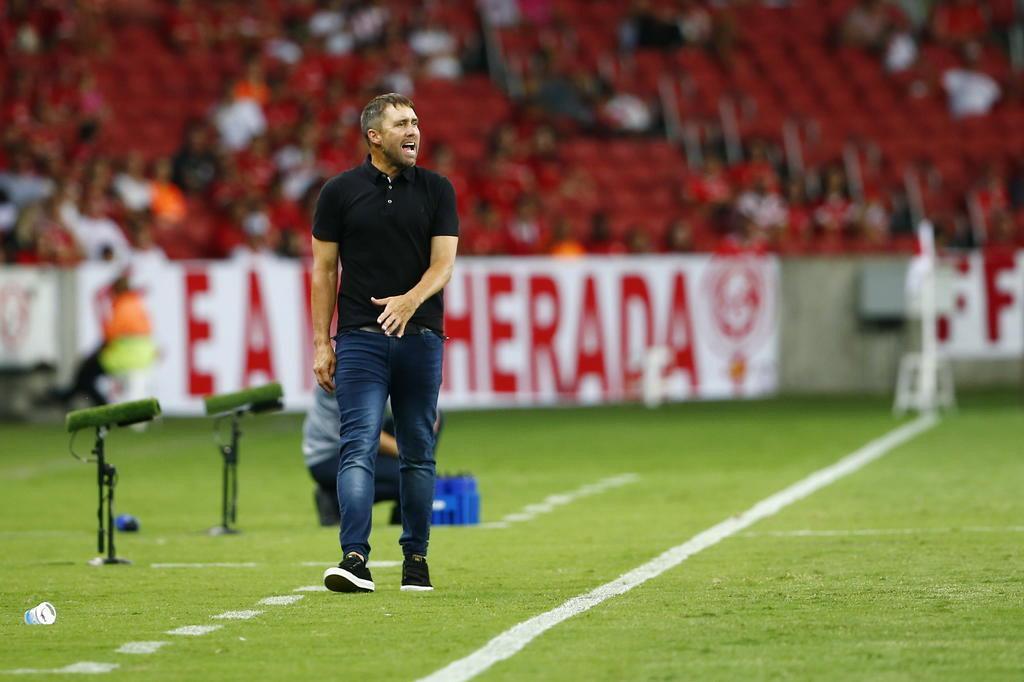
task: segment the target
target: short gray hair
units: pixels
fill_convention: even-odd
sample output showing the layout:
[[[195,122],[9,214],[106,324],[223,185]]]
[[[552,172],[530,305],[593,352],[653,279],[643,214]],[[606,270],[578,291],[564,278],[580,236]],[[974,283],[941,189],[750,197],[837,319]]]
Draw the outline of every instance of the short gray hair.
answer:
[[[415,109],[413,102],[407,97],[398,93],[387,93],[375,97],[367,103],[361,113],[360,120],[362,135],[368,141],[368,130],[373,129],[379,129],[384,110],[389,106],[405,106]]]

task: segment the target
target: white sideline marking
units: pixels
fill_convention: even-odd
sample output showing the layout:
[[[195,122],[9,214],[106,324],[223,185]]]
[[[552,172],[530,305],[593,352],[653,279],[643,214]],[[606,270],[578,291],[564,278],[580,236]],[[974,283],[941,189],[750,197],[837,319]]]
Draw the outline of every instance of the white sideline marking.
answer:
[[[76,662],[63,668],[51,669],[36,669],[26,668],[3,671],[10,674],[99,674],[111,672],[119,667],[119,664],[109,663],[85,662]]]
[[[166,632],[165,634],[186,636],[201,636],[220,629],[224,626],[221,625],[193,625],[189,626],[185,626],[172,630]]]
[[[238,611],[228,611],[210,617],[214,619],[245,620],[253,618],[264,613],[262,610],[242,610]]]
[[[570,599],[558,607],[516,625],[490,640],[485,646],[424,678],[418,682],[464,682],[483,672],[498,662],[510,658],[550,628],[611,598],[624,593],[677,566],[691,556],[705,549],[825,487],[839,479],[858,470],[938,423],[934,415],[924,415],[871,442],[854,452],[759,502],[744,512],[725,520],[614,580],[587,593]]]
[[[159,641],[139,641],[137,642],[130,642],[123,644],[120,648],[116,650],[116,653],[133,654],[150,654],[154,653],[169,642]]]
[[[234,563],[216,562],[214,563],[155,563],[151,564],[151,568],[160,569],[187,568],[250,568],[257,567],[258,563],[250,562]]]
[[[329,591],[326,586],[322,585],[311,585],[299,587],[292,590],[295,592],[325,592]]]
[[[743,533],[742,537],[828,537],[861,536],[907,535],[926,534],[941,534],[962,532],[975,533],[1024,532],[1024,526],[966,526],[968,527],[928,528],[861,529],[811,530],[807,529],[784,531],[766,531],[758,532],[754,531]]]
[[[495,529],[507,528],[510,524],[529,521],[542,514],[549,513],[558,507],[566,505],[581,498],[601,493],[609,489],[629,484],[638,480],[639,476],[634,473],[627,473],[603,479],[594,483],[588,484],[569,492],[550,495],[540,502],[527,505],[520,511],[508,514],[498,521],[479,524],[481,528]]]
[[[293,595],[272,596],[260,600],[257,604],[264,605],[269,605],[273,606],[278,605],[290,605],[304,598],[305,595],[295,594]]]

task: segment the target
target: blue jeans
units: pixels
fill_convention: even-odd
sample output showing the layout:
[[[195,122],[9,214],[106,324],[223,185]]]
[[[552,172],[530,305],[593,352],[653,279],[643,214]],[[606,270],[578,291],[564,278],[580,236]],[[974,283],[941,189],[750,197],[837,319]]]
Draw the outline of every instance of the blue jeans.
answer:
[[[343,554],[354,551],[368,558],[370,550],[371,513],[374,497],[374,473],[385,403],[390,394],[399,452],[399,501],[404,529],[400,541],[404,555],[426,555],[433,504],[435,472],[435,437],[433,426],[437,417],[437,401],[442,375],[443,340],[437,333],[427,330],[418,334],[406,334],[401,338],[360,330],[345,330],[336,337],[336,396],[340,411],[340,460],[337,478],[337,488],[341,517],[340,541]]]

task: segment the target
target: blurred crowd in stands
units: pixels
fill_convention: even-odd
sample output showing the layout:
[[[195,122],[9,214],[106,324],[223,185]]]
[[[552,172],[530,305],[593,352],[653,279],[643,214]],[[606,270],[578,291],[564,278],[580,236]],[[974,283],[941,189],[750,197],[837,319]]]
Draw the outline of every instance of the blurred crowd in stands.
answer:
[[[892,169],[886,146],[865,141],[796,165],[779,129],[741,129],[738,147],[713,100],[705,112],[681,110],[682,119],[699,123],[696,141],[674,137],[659,77],[686,78],[686,67],[664,67],[677,56],[714,70],[731,87],[743,82],[744,52],[769,39],[746,13],[791,11],[812,0],[635,0],[631,3],[561,0],[447,0],[420,2],[358,0],[7,0],[0,28],[0,262],[69,265],[85,260],[124,259],[134,252],[169,258],[229,257],[263,253],[286,257],[308,256],[310,211],[323,180],[361,161],[365,154],[358,119],[362,104],[382,91],[401,91],[417,101],[426,152],[419,162],[449,177],[457,190],[463,226],[460,253],[476,255],[558,255],[752,250],[791,253],[845,253],[911,249],[915,215],[924,210],[936,223],[947,246],[1024,245],[1024,154],[979,155],[956,186],[932,158],[911,158],[917,185],[904,184],[903,168]],[[831,3],[827,31],[807,35],[828,50],[861,52],[908,101],[943,98],[950,122],[993,119],[1024,132],[1021,71],[1010,67],[1015,39],[1013,2],[858,0]],[[635,65],[654,59],[659,68],[647,82]]]

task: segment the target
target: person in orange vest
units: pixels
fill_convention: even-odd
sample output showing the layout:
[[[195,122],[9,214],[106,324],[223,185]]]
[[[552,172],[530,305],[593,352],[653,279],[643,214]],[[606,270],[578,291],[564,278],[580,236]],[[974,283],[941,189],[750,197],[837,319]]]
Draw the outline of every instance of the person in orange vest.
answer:
[[[101,345],[81,362],[70,389],[55,392],[55,396],[61,403],[67,403],[80,394],[85,394],[94,405],[105,405],[108,401],[97,385],[100,377],[106,375],[121,375],[150,368],[156,357],[156,348],[151,337],[152,327],[142,294],[131,288],[127,273],[122,273],[112,284],[111,312],[103,327],[104,340]]]

